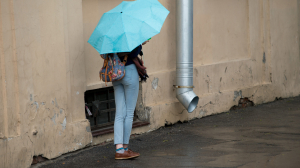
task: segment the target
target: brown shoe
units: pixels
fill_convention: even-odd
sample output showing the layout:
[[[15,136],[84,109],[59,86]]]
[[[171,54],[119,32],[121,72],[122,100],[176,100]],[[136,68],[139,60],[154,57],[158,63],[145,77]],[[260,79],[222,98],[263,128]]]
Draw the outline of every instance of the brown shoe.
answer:
[[[122,159],[127,159],[134,158],[139,156],[139,154],[137,155],[138,154],[134,152],[124,151],[124,153],[115,153],[115,159],[121,160]]]
[[[128,152],[134,154],[132,155],[140,156],[140,154],[136,152],[131,151],[133,150],[128,149]]]

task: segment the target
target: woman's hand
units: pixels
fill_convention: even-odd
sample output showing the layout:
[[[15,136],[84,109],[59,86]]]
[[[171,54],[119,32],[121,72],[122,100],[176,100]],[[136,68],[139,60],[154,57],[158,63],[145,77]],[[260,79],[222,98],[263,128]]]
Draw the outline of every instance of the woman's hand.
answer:
[[[137,69],[139,74],[142,76],[145,76],[147,74],[146,69],[148,68],[144,67],[144,66],[140,59],[137,57],[133,58],[132,60],[136,66]]]

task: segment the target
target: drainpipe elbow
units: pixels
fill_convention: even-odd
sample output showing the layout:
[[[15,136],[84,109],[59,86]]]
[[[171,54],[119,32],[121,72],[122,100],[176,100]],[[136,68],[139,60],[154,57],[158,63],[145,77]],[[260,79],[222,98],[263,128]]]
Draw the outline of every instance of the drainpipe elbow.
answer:
[[[180,91],[182,89],[178,89],[177,94],[176,96],[180,103],[186,108],[189,113],[193,112],[196,108],[199,101],[199,97],[195,94],[193,90],[188,91],[183,93]]]

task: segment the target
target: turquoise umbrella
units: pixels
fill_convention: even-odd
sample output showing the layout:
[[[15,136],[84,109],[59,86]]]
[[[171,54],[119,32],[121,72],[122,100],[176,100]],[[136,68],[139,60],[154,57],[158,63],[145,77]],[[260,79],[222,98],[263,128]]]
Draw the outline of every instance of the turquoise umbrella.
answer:
[[[161,3],[156,0],[138,0],[134,1],[124,1],[116,7],[108,12],[104,13],[94,31],[90,37],[88,41],[100,54],[123,52],[129,52],[148,39],[154,36],[159,33],[166,18],[169,12]]]

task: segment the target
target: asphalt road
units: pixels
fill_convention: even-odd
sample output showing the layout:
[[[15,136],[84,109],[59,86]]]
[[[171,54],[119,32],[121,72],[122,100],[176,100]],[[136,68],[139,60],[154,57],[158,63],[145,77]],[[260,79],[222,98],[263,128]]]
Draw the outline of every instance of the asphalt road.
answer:
[[[138,152],[142,155],[138,158],[130,160],[114,160],[114,147],[112,143],[104,146],[96,146],[74,153],[65,155],[57,159],[49,161],[31,167],[34,168],[85,168],[108,167],[159,167],[163,168],[168,167],[190,167],[213,168],[300,168],[300,97],[296,97],[277,101],[270,103],[224,113],[195,120],[185,123],[178,123],[174,125],[161,128],[155,131],[138,136],[130,141],[130,148],[134,151]]]

